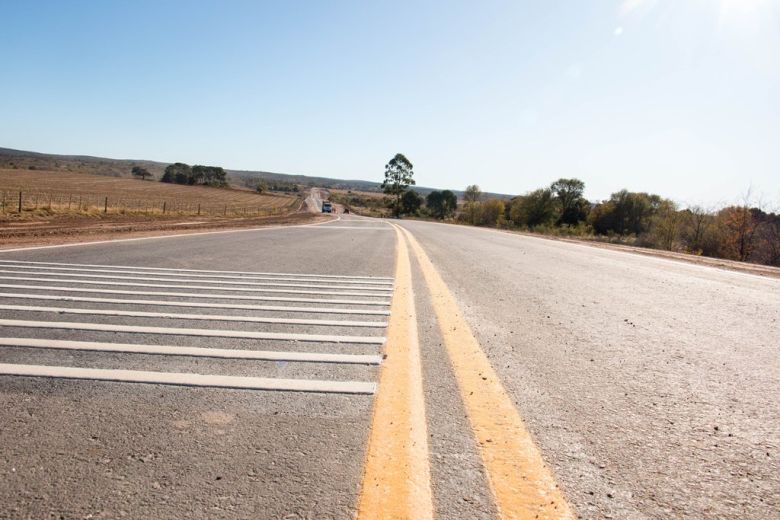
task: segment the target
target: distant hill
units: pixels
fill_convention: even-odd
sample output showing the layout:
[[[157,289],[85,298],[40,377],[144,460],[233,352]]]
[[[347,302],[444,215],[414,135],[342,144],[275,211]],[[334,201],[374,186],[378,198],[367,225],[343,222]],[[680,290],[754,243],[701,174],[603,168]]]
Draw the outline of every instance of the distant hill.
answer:
[[[168,163],[147,160],[117,159],[76,155],[57,155],[4,148],[0,148],[0,169],[46,170],[85,173],[115,177],[130,177],[132,168],[138,166],[145,168],[153,174],[155,179],[159,179]],[[260,180],[296,184],[305,186],[375,192],[381,191],[381,182],[340,179],[293,174],[262,171],[234,170],[226,169],[230,183],[234,185],[254,188]],[[438,188],[414,186],[414,190],[424,195]],[[509,195],[486,193],[487,196],[506,198]],[[464,191],[452,190],[457,196],[462,197]]]
[[[349,189],[359,191],[381,191],[381,184],[376,182],[357,180],[349,180],[310,176],[299,174],[289,174],[260,171],[234,170],[226,170],[229,176],[235,179],[241,179],[242,182],[250,184],[260,179],[268,181],[278,181],[303,185],[307,186],[337,189]]]
[[[131,177],[131,171],[134,166],[144,167],[153,174],[155,178],[159,179],[168,163],[144,160],[122,159],[115,159],[89,156],[48,154],[4,148],[0,148],[0,168],[13,169],[65,171],[117,177]],[[226,168],[230,181],[234,184],[254,187],[259,180],[273,181],[320,187],[340,189],[350,189],[364,191],[380,191],[380,184],[376,182],[338,179],[262,171],[232,170]]]
[[[71,155],[56,155],[10,149],[0,147],[0,168],[13,169],[46,170],[63,171],[95,174],[116,177],[130,177],[132,166],[138,166],[143,167],[150,171],[156,178],[160,177],[167,164],[158,162],[142,160],[121,160],[87,156]]]

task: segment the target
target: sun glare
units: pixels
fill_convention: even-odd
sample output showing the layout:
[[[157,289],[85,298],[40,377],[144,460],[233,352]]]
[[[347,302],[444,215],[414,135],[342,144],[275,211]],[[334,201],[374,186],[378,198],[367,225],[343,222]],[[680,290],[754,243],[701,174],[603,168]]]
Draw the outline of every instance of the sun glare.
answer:
[[[717,0],[719,7],[719,20],[721,25],[737,23],[741,24],[744,23],[752,24],[760,22],[760,17],[768,14],[767,10],[773,2],[773,0]]]

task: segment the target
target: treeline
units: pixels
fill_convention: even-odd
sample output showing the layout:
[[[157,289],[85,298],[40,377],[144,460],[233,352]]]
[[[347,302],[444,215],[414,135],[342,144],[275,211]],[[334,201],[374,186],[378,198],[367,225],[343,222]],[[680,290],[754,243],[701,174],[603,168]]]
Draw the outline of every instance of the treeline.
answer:
[[[364,192],[353,192],[351,189],[344,192],[333,190],[329,192],[328,199],[333,202],[340,204],[352,212],[366,216],[379,217],[386,217],[389,210],[388,202],[386,198],[375,194],[371,194]]]
[[[414,191],[407,191],[401,199],[402,213],[451,220],[472,225],[516,229],[546,234],[587,237],[639,246],[770,265],[780,266],[780,215],[754,207],[748,202],[711,210],[696,206],[681,208],[674,202],[655,194],[622,190],[614,193],[606,200],[594,204],[584,198],[585,183],[578,179],[560,179],[548,186],[510,199],[484,198],[477,185],[467,187],[461,204],[453,203],[454,195],[448,190],[430,193],[425,199]]]
[[[202,185],[218,187],[224,187],[228,185],[226,177],[226,173],[222,167],[197,165],[192,166],[182,163],[177,162],[166,167],[160,181],[162,182],[189,185]]]
[[[258,193],[271,192],[297,193],[301,190],[298,185],[291,182],[268,180],[260,180],[255,184],[255,188]]]

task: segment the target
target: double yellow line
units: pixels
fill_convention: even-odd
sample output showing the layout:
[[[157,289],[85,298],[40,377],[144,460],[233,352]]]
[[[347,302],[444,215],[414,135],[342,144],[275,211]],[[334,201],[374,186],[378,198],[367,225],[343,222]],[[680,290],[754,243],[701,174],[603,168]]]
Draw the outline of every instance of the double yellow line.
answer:
[[[358,518],[429,519],[434,517],[431,486],[422,376],[409,251],[414,253],[430,292],[433,306],[459,389],[493,494],[499,517],[503,519],[571,519],[575,517],[511,400],[465,319],[451,292],[413,235],[401,227],[393,225],[397,233],[396,288],[393,296],[386,348],[387,359],[382,365],[358,506]]]

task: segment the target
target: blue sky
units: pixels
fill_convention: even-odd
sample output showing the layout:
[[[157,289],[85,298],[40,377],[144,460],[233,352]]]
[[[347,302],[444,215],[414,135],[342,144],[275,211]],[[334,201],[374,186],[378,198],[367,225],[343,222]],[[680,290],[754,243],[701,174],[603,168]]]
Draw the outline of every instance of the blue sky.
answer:
[[[597,201],[622,188],[655,192],[683,203],[719,204],[736,200],[749,189],[770,206],[780,204],[780,0],[649,0],[421,2],[94,1],[0,1],[0,146],[46,152],[174,161],[380,181],[386,161],[399,151],[414,161],[417,184],[460,189],[474,182],[489,192],[524,193],[564,176],[584,179],[587,197]]]

